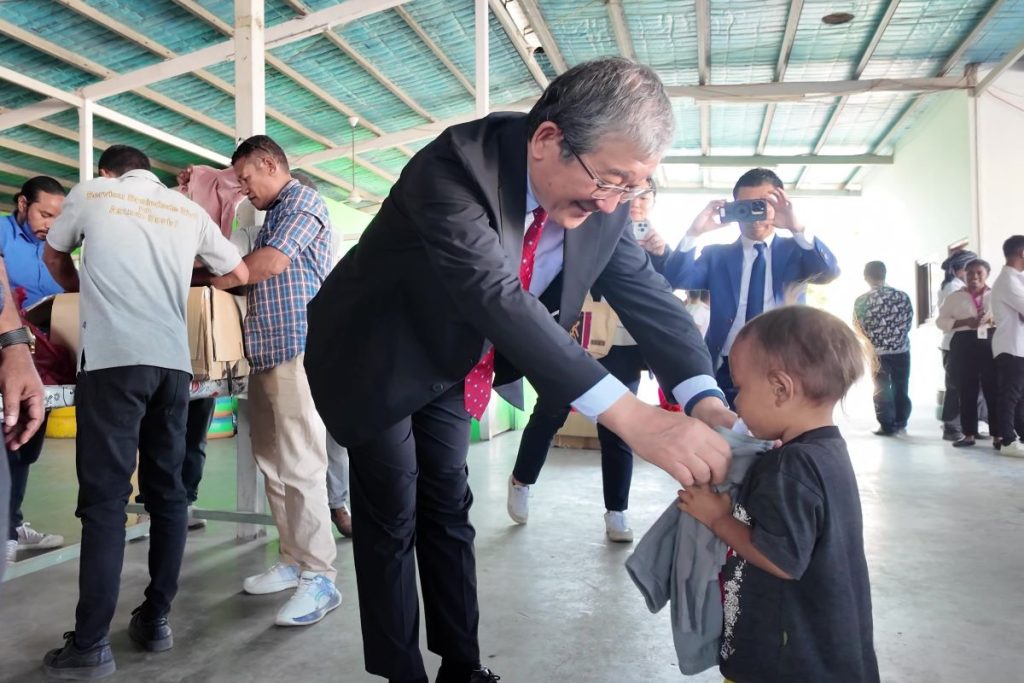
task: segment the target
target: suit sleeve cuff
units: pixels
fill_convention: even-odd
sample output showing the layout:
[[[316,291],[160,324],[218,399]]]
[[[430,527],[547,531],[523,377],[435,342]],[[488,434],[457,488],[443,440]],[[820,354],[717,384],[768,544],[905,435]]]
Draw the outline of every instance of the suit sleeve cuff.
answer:
[[[573,402],[571,404],[578,412],[592,422],[596,422],[598,416],[605,412],[628,391],[627,387],[612,375],[606,375],[605,377]]]
[[[807,250],[813,250],[815,247],[814,242],[815,236],[810,228],[806,228],[801,232],[793,233],[793,237],[800,248]]]
[[[685,412],[688,416],[696,404],[707,397],[716,397],[726,404],[725,395],[719,388],[714,378],[707,375],[699,375],[686,380],[675,387],[672,393],[679,405],[683,407]]]
[[[687,252],[692,250],[696,247],[698,238],[692,236],[688,234],[684,234],[676,249],[678,251]]]

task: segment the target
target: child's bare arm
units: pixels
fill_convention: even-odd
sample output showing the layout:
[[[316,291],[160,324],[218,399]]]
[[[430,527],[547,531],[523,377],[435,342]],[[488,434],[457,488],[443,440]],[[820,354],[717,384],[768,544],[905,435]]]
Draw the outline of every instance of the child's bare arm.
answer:
[[[712,532],[742,557],[755,566],[781,579],[788,580],[793,579],[764,555],[753,545],[751,528],[733,517],[731,513],[731,501],[728,494],[715,492],[706,486],[695,486],[679,492],[679,508],[707,526]]]

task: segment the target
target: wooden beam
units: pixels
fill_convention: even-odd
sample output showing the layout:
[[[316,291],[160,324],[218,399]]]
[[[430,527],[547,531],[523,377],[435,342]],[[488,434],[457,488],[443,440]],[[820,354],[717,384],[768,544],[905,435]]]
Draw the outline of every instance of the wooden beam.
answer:
[[[625,15],[625,11],[621,0],[607,0],[609,19],[611,23],[619,51],[622,56],[635,61],[636,59],[636,54],[628,24]]]
[[[355,116],[360,119],[361,126],[378,136],[385,135],[384,130],[361,117],[359,113],[328,93],[319,86],[268,51],[265,56],[267,64],[345,116]],[[206,22],[225,35],[230,37],[234,35],[234,29],[193,0],[172,0],[177,4]],[[357,159],[357,164],[391,182],[396,182],[397,176],[361,159]],[[412,157],[413,151],[400,145],[397,149]],[[338,146],[333,144],[328,147]]]
[[[394,8],[395,12],[417,36],[420,40],[450,72],[469,93],[475,97],[476,91],[472,83],[430,37],[423,28],[404,7],[399,6]]]
[[[228,40],[182,56],[124,74],[119,74],[112,78],[83,88],[83,95],[92,99],[100,99],[201,69],[233,58],[235,49],[233,40]],[[348,0],[348,1],[266,29],[265,44],[268,49],[281,46],[301,39],[320,34],[334,26],[354,21],[365,16],[403,4],[404,0]]]
[[[893,157],[887,156],[864,154],[866,155],[750,155],[746,156],[714,155],[689,156],[677,155],[663,157],[661,164],[692,165],[707,167],[735,167],[739,168],[783,166],[788,165],[889,165],[893,164]]]
[[[13,165],[6,162],[0,161],[0,172],[25,178],[26,180],[33,177],[41,175],[46,175],[41,172]],[[70,188],[76,184],[76,180],[66,176],[52,176],[65,187]]]
[[[548,86],[549,80],[536,60],[532,49],[526,42],[518,27],[512,19],[507,10],[500,0],[489,0],[492,12],[499,22],[510,41],[534,79],[542,90]]]
[[[518,0],[518,4],[522,9],[539,41],[544,50],[545,54],[558,74],[564,73],[568,68],[567,64],[546,22],[542,13],[535,0]]]
[[[774,78],[774,82],[780,82],[784,80],[803,7],[803,0],[791,0],[782,42],[777,60]],[[756,148],[756,154],[763,154],[767,143],[777,106],[773,101],[767,105],[758,142]]]
[[[329,30],[323,34],[326,39],[350,58],[414,112],[428,121],[436,121],[437,119],[411,97],[402,89],[389,79],[367,59],[344,39],[333,31]]]

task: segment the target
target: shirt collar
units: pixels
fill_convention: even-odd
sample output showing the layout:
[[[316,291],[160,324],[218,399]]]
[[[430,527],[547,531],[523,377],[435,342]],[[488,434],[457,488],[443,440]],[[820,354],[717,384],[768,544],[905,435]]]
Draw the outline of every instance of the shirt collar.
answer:
[[[745,250],[754,250],[754,246],[756,242],[741,234],[741,241]],[[761,241],[766,245],[766,249],[770,250],[776,234],[773,231],[769,236]]]
[[[300,183],[293,178],[284,186],[275,198],[266,209],[268,212],[272,210],[286,197],[293,192],[296,188],[300,187]]]
[[[32,244],[37,244],[41,242],[32,232],[28,225],[19,223],[15,215],[11,214],[8,218],[15,228],[14,232],[16,236],[18,236]]]
[[[527,191],[526,202],[526,216],[532,219],[531,215],[540,205],[534,194],[532,187],[532,183],[529,172],[527,170],[527,183],[526,187]]]
[[[139,178],[149,180],[163,186],[163,183],[159,179],[152,171],[143,169],[134,169],[122,174],[121,178]]]

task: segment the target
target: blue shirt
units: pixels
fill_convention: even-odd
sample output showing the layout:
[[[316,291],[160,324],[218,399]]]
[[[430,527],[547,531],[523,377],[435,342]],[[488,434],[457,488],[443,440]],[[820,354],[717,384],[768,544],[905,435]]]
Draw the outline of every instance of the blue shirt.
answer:
[[[40,240],[33,234],[28,225],[20,225],[13,215],[0,216],[0,251],[2,251],[12,290],[17,287],[23,287],[28,295],[24,304],[26,308],[48,296],[62,293],[64,291],[52,277],[42,260],[45,242]]]
[[[282,273],[251,286],[248,291],[245,330],[246,355],[254,372],[268,370],[296,357],[304,351],[307,331],[307,304],[319,290],[330,270],[331,258],[331,230],[327,207],[318,193],[292,180],[282,190],[267,212],[264,224],[256,239],[254,250],[266,247],[276,248],[290,258],[291,263]]]

